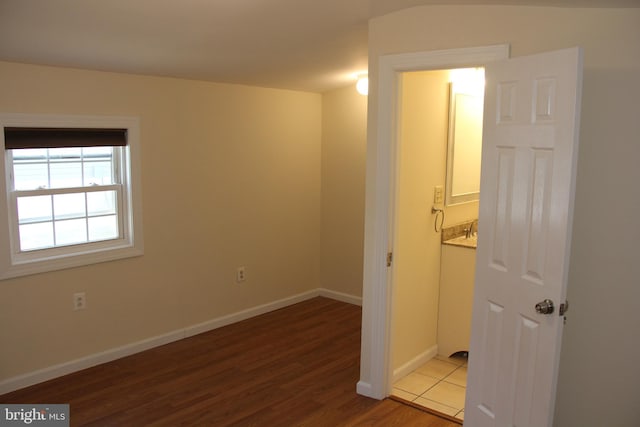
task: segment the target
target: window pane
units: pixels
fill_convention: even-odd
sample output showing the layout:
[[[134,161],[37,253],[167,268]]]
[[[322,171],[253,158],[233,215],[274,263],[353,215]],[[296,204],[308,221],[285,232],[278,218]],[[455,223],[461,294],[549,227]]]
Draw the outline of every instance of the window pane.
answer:
[[[82,167],[80,162],[70,162],[66,163],[50,163],[51,184],[51,188],[61,188],[78,187],[82,186]]]
[[[59,161],[72,160],[77,159],[78,161],[81,157],[82,149],[78,147],[79,148],[73,147],[66,148],[55,148],[49,149],[49,157],[51,161]]]
[[[113,148],[111,147],[86,147],[82,149],[83,156],[85,160],[92,160],[97,159],[110,160],[112,156],[112,152]]]
[[[41,162],[47,160],[47,149],[17,149],[12,151],[14,161],[19,162],[36,162],[40,161]]]
[[[116,191],[101,191],[99,192],[93,192],[87,193],[87,201],[88,215],[91,216],[111,214],[116,214]]]
[[[46,223],[28,224],[19,226],[20,242],[20,247],[21,251],[26,251],[53,247],[54,243],[53,234],[53,224],[51,221]]]
[[[84,163],[84,186],[95,185],[108,185],[113,183],[113,171],[111,162],[96,162],[93,161]]]
[[[76,219],[72,220],[59,221],[55,222],[55,227],[56,245],[65,245],[81,243],[86,243],[87,241],[86,219]]]
[[[74,193],[70,194],[53,195],[54,205],[54,217],[56,220],[65,219],[77,218],[86,216],[85,193]]]
[[[92,241],[115,239],[119,238],[117,215],[111,215],[109,216],[103,216],[88,219],[89,236],[89,240]]]
[[[48,170],[46,162],[40,164],[36,163],[30,164],[26,163],[24,164],[14,164],[14,186],[15,190],[32,190],[40,188],[48,188]]]
[[[47,221],[52,221],[52,215],[51,196],[31,196],[29,197],[20,197],[17,199],[18,211],[18,220],[19,224]]]

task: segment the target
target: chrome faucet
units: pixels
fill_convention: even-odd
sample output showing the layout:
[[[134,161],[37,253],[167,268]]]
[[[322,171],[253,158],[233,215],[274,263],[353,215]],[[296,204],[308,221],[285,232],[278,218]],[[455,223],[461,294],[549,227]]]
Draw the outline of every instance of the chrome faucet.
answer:
[[[477,232],[477,220],[473,220],[465,231],[466,231],[466,238],[468,239],[472,237],[473,237],[474,233],[473,231],[474,227],[474,224],[476,224],[476,234]]]

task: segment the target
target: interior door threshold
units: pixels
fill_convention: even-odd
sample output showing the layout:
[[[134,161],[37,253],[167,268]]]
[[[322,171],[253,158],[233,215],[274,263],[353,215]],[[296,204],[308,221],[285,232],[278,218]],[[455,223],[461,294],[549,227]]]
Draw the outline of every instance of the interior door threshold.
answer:
[[[455,423],[463,426],[463,421],[459,419],[430,408],[429,408],[393,395],[390,395],[388,398],[390,399],[406,405],[423,411]]]

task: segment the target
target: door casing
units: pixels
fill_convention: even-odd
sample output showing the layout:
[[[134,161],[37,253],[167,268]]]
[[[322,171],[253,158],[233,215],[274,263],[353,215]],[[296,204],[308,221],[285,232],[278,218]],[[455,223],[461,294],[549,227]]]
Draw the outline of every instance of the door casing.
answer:
[[[378,120],[369,120],[375,128],[370,127],[367,154],[367,180],[365,218],[365,231],[361,357],[361,373],[357,388],[359,394],[378,399],[386,398],[391,392],[391,365],[390,360],[391,338],[391,267],[387,267],[387,254],[392,251],[396,179],[398,170],[396,162],[398,146],[399,74],[405,72],[482,66],[486,63],[509,58],[509,44],[388,55],[379,57],[377,84],[370,94],[370,104],[377,102],[370,110],[370,119],[373,115]]]

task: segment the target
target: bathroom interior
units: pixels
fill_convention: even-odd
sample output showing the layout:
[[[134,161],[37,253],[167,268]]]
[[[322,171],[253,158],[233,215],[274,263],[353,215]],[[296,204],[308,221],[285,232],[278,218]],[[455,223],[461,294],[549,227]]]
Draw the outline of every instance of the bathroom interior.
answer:
[[[477,236],[478,201],[480,188],[480,173],[484,84],[484,71],[481,67],[464,69],[406,72],[401,75],[400,92],[398,162],[395,203],[393,291],[391,357],[393,387],[391,396],[463,421],[467,363],[470,336]]]

